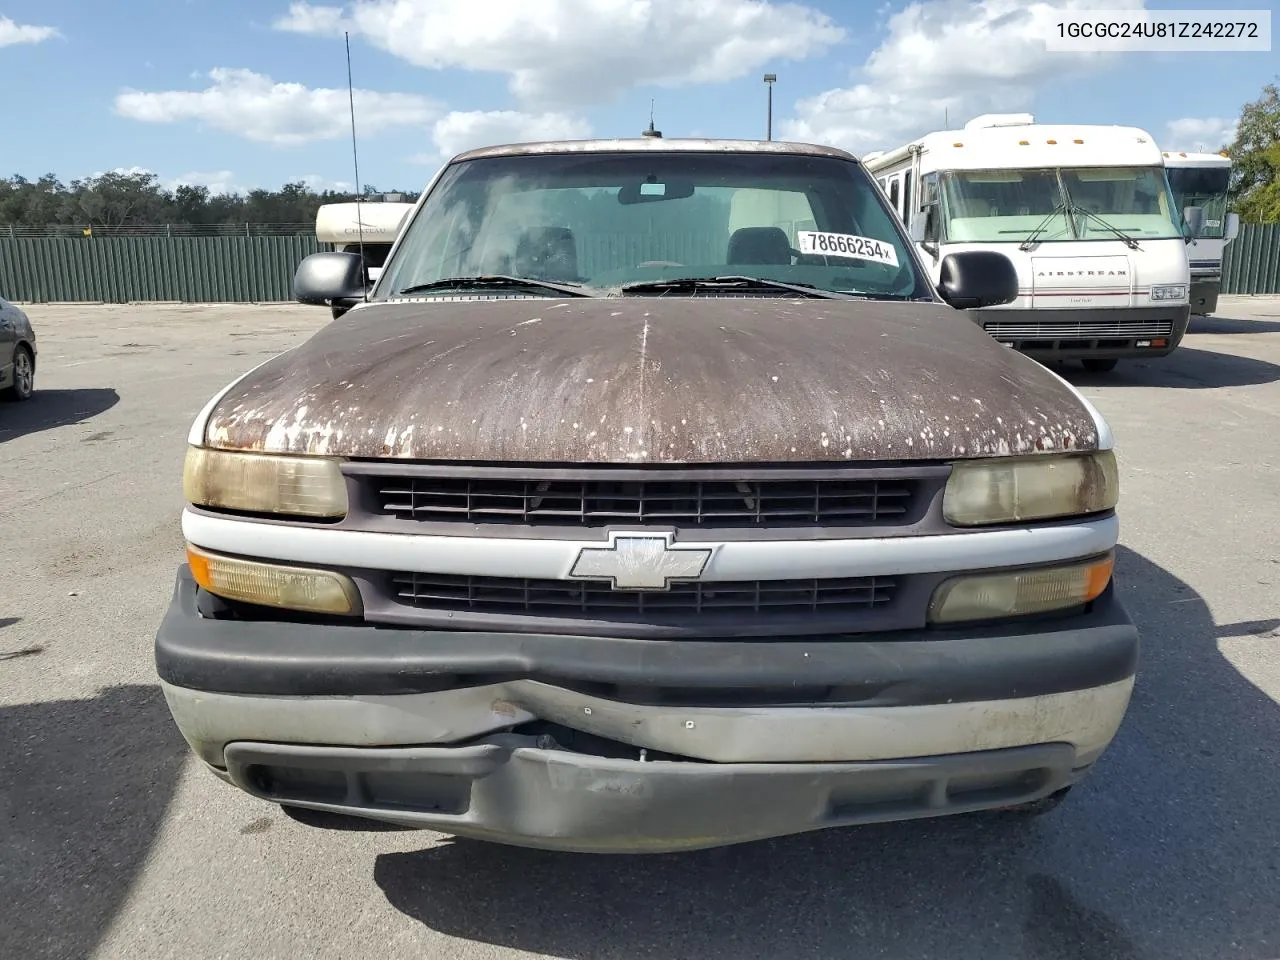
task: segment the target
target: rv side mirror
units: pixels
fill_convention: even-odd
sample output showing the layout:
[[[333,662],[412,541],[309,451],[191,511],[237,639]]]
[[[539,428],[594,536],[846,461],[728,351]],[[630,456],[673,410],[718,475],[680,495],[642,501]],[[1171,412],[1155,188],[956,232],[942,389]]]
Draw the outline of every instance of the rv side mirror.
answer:
[[[1013,262],[1005,255],[991,251],[967,251],[946,256],[942,261],[940,269],[939,293],[948,304],[957,309],[972,309],[1007,304],[1016,299],[1019,292],[1019,282]]]
[[[363,260],[358,254],[343,252],[319,252],[304,258],[296,269],[293,286],[295,299],[301,303],[311,305],[342,304],[343,301],[360,301],[368,291]]]
[[[1225,241],[1229,242],[1233,240],[1238,236],[1240,224],[1239,214],[1233,213],[1226,214],[1224,229],[1224,237]]]
[[[1204,208],[1197,206],[1189,206],[1184,208],[1183,215],[1190,237],[1194,238],[1199,236],[1204,224]]]

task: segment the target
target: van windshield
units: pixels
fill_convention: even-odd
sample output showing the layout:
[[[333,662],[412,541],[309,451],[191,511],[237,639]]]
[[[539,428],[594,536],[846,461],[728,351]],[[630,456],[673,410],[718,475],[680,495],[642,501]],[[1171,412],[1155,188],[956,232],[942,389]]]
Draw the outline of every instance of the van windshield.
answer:
[[[1137,240],[1182,238],[1181,219],[1161,167],[1109,167],[1027,170],[953,171],[942,174],[946,239],[950,242],[1021,243],[1034,234],[1039,242],[1070,240],[1116,240],[1118,231]]]
[[[644,152],[531,154],[471,159],[447,167],[410,224],[374,295],[381,300],[453,277],[509,276],[580,285],[593,296],[635,283],[741,276],[888,299],[932,299],[933,291],[874,184],[857,162],[830,157],[741,152]]]

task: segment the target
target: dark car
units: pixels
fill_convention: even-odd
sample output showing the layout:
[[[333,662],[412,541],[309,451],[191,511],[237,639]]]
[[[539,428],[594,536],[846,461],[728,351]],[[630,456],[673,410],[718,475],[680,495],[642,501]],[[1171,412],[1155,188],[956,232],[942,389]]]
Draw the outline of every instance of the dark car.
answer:
[[[299,301],[351,309],[303,344],[256,367],[212,398],[191,427],[184,479],[186,556],[156,642],[156,664],[173,717],[194,751],[216,775],[263,800],[522,845],[595,852],[646,852],[706,847],[843,825],[979,811],[1044,812],[1095,765],[1123,720],[1134,682],[1139,638],[1112,585],[1118,482],[1110,429],[1096,410],[1060,377],[986,335],[962,310],[1010,301],[1017,289],[1012,264],[993,252],[950,256],[935,289],[873,182],[851,154],[798,143],[644,139],[501,146],[462,154],[443,167],[411,214],[371,291],[358,255],[336,252],[307,257],[294,278]]]
[[[36,356],[36,336],[27,314],[9,301],[0,298],[0,399],[22,401],[30,398],[34,390],[34,383]]]

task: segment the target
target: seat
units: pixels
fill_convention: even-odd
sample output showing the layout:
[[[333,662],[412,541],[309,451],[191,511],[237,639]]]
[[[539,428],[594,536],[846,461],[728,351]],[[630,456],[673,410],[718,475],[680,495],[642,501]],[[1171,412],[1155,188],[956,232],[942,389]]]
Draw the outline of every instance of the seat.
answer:
[[[790,265],[792,261],[792,253],[789,239],[785,231],[777,227],[745,227],[734,231],[729,240],[726,258],[726,264],[747,265]]]
[[[573,232],[566,227],[554,226],[527,228],[519,237],[516,247],[512,271],[515,275],[552,281],[574,282],[579,280],[576,242]]]

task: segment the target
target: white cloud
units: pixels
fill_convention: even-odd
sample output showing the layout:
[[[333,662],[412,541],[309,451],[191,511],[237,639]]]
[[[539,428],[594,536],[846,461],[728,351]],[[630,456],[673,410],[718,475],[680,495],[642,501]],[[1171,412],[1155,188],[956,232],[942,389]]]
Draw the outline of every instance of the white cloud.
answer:
[[[331,179],[318,174],[308,174],[289,178],[291,182],[301,182],[315,192],[323,192],[327,190],[338,192],[353,192],[353,184],[347,181]]]
[[[1239,119],[1212,118],[1182,118],[1171,121],[1167,124],[1166,136],[1160,141],[1162,149],[1194,151],[1215,152],[1234,142]]]
[[[150,174],[154,174],[154,171],[149,168],[135,165],[127,167],[119,167],[113,168],[109,171],[96,171],[90,175],[90,179],[96,179],[108,173],[124,176],[134,176]]]
[[[340,35],[346,30],[351,30],[354,25],[344,18],[342,8],[314,5],[304,2],[293,2],[290,6],[287,14],[277,19],[273,25],[277,30],[320,35]]]
[[[455,68],[508,74],[510,90],[529,109],[559,109],[609,101],[628,88],[648,84],[667,86],[735,80],[779,60],[801,60],[821,53],[843,39],[845,32],[824,13],[799,3],[766,0],[448,0],[357,0],[345,8],[297,2],[276,25],[282,29],[333,36],[345,27],[365,36],[371,43],[411,63],[431,69]]]
[[[289,146],[350,135],[348,92],[344,89],[309,88],[299,83],[274,82],[270,77],[245,69],[217,68],[208,73],[213,83],[204,90],[148,92],[126,90],[117,96],[114,109],[120,115],[144,122],[172,123],[184,120],[200,120],[211,127],[255,141]],[[354,91],[358,131],[364,136],[395,125],[427,124],[439,113],[436,103],[421,95],[360,90]]]
[[[246,193],[248,188],[238,184],[234,172],[227,170],[205,172],[193,171],[174,178],[164,184],[167,189],[174,190],[181,186],[204,186],[211,195],[232,195]]]
[[[438,154],[429,154],[416,158],[420,162],[435,163],[444,161],[461,152],[483,146],[532,141],[588,138],[593,133],[590,124],[584,119],[560,113],[527,114],[515,111],[453,111],[434,123],[432,137]]]
[[[37,44],[56,37],[60,37],[61,33],[55,28],[50,26],[21,25],[6,16],[0,16],[0,47],[22,44]]]
[[[863,81],[850,87],[830,90],[796,104],[796,116],[778,125],[784,138],[838,145],[858,152],[895,146],[930,130],[942,128],[946,119],[956,128],[978,113],[1026,110],[1038,90],[1050,84],[1067,82],[1084,71],[1103,69],[1117,62],[1118,54],[1093,52],[1046,52],[1045,45],[1055,14],[1065,10],[1110,9],[1142,9],[1143,0],[1061,0],[1027,3],[1023,0],[918,0],[888,19],[888,36],[861,67]]]

